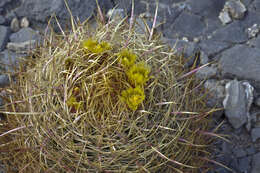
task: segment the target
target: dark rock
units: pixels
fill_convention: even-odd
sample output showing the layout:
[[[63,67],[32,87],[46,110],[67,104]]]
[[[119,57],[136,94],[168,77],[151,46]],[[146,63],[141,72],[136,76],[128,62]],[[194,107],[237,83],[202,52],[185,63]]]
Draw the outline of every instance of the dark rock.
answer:
[[[260,167],[260,163],[259,165],[260,161],[260,152],[259,152],[253,156],[252,161],[252,169],[251,173],[259,173]]]
[[[136,20],[135,31],[139,33],[143,34],[147,33],[147,28],[145,27],[149,26],[147,27],[152,28],[152,24],[153,24],[152,22],[148,20],[144,23],[143,19],[142,19],[138,17]]]
[[[237,170],[239,166],[238,165],[238,159],[234,158],[233,158],[231,162],[229,167],[234,171],[236,172],[239,170]]]
[[[169,4],[178,3],[184,1],[182,0],[160,0],[160,3]]]
[[[200,63],[203,64],[203,65],[208,63],[209,61],[209,59],[208,54],[203,51],[200,51]]]
[[[223,102],[223,103],[225,110],[225,114],[232,126],[236,129],[240,128],[243,125],[247,122],[247,113],[248,115],[247,108],[247,101],[245,89],[242,84],[243,83],[236,81],[238,80],[234,80],[226,84],[225,91],[226,89],[226,96]]]
[[[260,22],[260,16],[258,12],[248,11],[246,15],[243,20],[237,21],[235,22],[238,22],[241,27],[245,30],[250,27],[251,27],[255,24],[259,24]]]
[[[218,168],[213,172],[216,173],[230,173],[230,171],[225,168],[221,167],[219,168]]]
[[[9,35],[10,33],[10,29],[9,28],[4,26],[0,26],[0,51],[2,51],[5,47],[8,40]]]
[[[243,3],[242,4],[240,0],[229,0],[227,1],[226,2],[224,8],[224,9],[228,9],[226,10],[231,14],[232,18],[237,19],[242,19],[244,17],[246,10],[247,12],[246,8]]]
[[[224,153],[228,155],[231,155],[232,150],[233,146],[229,143],[228,143],[225,141],[223,141],[221,147],[222,153]]]
[[[200,69],[196,72],[196,77],[203,80],[204,79],[208,79],[216,76],[217,72],[217,68],[216,67],[212,65],[213,66],[206,66]]]
[[[208,18],[203,18],[204,24],[205,22],[206,27],[204,31],[204,35],[206,36],[210,36],[213,32],[222,27],[221,21],[219,20]]]
[[[4,26],[1,26],[0,24],[0,51],[2,51],[5,47],[6,43],[7,43],[10,32],[10,29],[8,27]]]
[[[2,64],[6,65],[3,67],[4,71],[6,71],[13,72],[15,67],[17,67],[17,63],[19,62],[19,58],[25,57],[27,55],[25,54],[18,54],[14,52],[6,50],[2,51],[4,52],[0,52],[0,60],[1,64]]]
[[[247,41],[247,35],[244,31],[244,29],[239,22],[236,21],[232,23],[219,29],[213,34],[212,39],[213,40],[226,42],[233,43],[241,43]]]
[[[200,16],[192,14],[189,13],[184,11],[179,16],[175,21],[169,28],[170,29],[172,33],[176,33],[177,34],[170,36],[173,37],[185,37],[192,38],[197,37],[202,35],[206,27],[205,23],[202,20]]]
[[[254,146],[251,145],[250,147],[246,148],[247,155],[251,155],[255,154],[256,150]]]
[[[253,128],[251,131],[251,137],[253,142],[256,142],[258,138],[259,140],[260,136],[260,128]]]
[[[207,40],[203,40],[203,41],[199,43],[199,48],[200,46],[201,50],[205,52],[209,57],[220,52],[225,49],[231,46],[230,45],[230,44],[225,42],[217,41],[215,41],[211,39]]]
[[[163,5],[161,4],[158,8],[157,23],[163,23],[160,28],[167,37],[172,38],[173,38],[172,34],[173,34],[171,30],[169,29],[170,27],[174,22],[179,15],[180,15],[183,10],[183,8],[176,7],[172,7],[168,5]],[[149,6],[149,13],[153,15],[155,14],[156,4],[153,4]]]
[[[224,95],[225,90],[223,84],[222,86],[221,82],[214,79],[210,79],[205,82],[204,87],[209,91],[208,94],[207,105],[211,107],[219,108],[223,108],[222,103],[225,96]],[[219,114],[220,117],[223,114]],[[217,118],[219,118],[218,116]]]
[[[185,58],[189,58],[192,59],[188,62],[189,64],[187,65],[192,65],[194,60],[193,61],[195,54],[199,52],[199,48],[197,44],[196,43],[182,40],[174,39],[169,39],[163,38],[164,42],[168,43],[171,48],[175,48],[173,49],[177,52],[174,52],[180,55],[184,55]]]
[[[244,149],[239,147],[240,148],[236,147],[232,149],[232,151],[237,158],[241,158],[246,156],[247,154],[247,153]]]
[[[114,0],[112,1],[116,4],[114,5],[117,5],[117,8],[121,8],[125,10],[129,15],[131,14],[132,4],[132,0],[128,1],[130,0]],[[135,9],[134,13],[137,14],[144,13],[146,9],[146,4],[143,2],[139,0],[134,0],[134,7],[135,5],[134,11]]]
[[[241,172],[246,172],[250,170],[250,166],[252,158],[249,156],[250,157],[245,157],[238,159],[238,170]]]
[[[43,22],[47,22],[51,16],[51,15],[55,14],[62,25],[68,24],[70,20],[70,18],[68,10],[64,2],[64,0],[54,0],[56,1],[50,0],[23,0],[21,6],[16,9],[15,11],[18,17],[27,17],[29,21]],[[96,10],[96,1],[94,0],[67,0],[68,5],[74,17],[78,17],[81,22],[86,20],[88,18],[93,15],[95,10]],[[111,1],[99,1],[99,5],[100,5],[102,9],[108,9],[112,8],[112,4]]]
[[[250,6],[250,10],[253,10],[257,12],[260,12],[260,1],[256,1],[256,0],[252,2]]]
[[[28,27],[29,28],[23,28],[21,29],[17,32],[10,35],[10,41],[12,42],[19,43],[31,40],[36,40],[37,42],[40,38],[39,33],[36,31]]]
[[[0,77],[0,88],[3,88],[9,85],[10,83],[10,81],[8,75],[5,75],[1,74]]]
[[[253,84],[257,87],[259,87],[260,85],[260,60],[259,56],[260,54],[260,50],[256,48],[252,48],[242,45],[238,45],[234,47],[225,51],[222,55],[219,63],[219,67],[224,78],[234,77],[234,76],[240,79],[244,79],[251,80],[252,84]]]
[[[1,25],[5,23],[5,19],[1,14],[0,16],[0,25]]]
[[[191,12],[197,14],[201,16],[204,16],[208,18],[212,18],[217,19],[219,11],[222,9],[226,0],[201,0],[199,1],[189,0],[186,2],[190,5],[191,11]]]
[[[11,2],[13,0],[1,0],[0,3],[0,7],[4,7],[6,4]]]
[[[216,158],[216,161],[222,163],[220,164],[229,165],[231,163],[233,159],[231,155],[225,154],[223,155],[222,155]]]

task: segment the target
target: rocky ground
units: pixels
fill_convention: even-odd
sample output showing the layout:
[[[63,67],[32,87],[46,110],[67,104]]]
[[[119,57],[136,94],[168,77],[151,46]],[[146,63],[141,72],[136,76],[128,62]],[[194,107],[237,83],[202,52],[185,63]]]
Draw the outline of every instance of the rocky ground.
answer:
[[[204,86],[213,94],[207,104],[225,109],[214,114],[216,125],[223,121],[220,132],[229,135],[230,142],[219,140],[215,142],[216,149],[214,153],[213,159],[231,168],[236,173],[260,173],[260,33],[260,0],[160,0],[157,21],[163,23],[157,30],[163,33],[164,39],[169,45],[174,46],[178,40],[176,47],[180,50],[184,50],[185,56],[189,57],[195,55],[200,55],[200,65],[215,62],[197,71],[196,76],[201,79],[206,79]],[[12,70],[10,63],[17,62],[17,57],[25,56],[27,51],[40,40],[39,31],[43,31],[47,24],[48,19],[55,13],[62,26],[66,28],[69,17],[63,0],[0,0],[0,71],[8,70]],[[96,5],[95,0],[67,0],[72,12],[81,22],[96,13]],[[136,16],[140,15],[148,19],[154,15],[156,6],[155,0],[135,0],[135,12]],[[131,5],[130,0],[99,0],[100,6],[107,11],[116,6],[119,11],[124,11],[129,14],[131,10]],[[9,79],[6,74],[0,72],[0,88],[8,85]],[[215,170],[210,173],[227,173],[231,171],[219,166],[215,166]]]

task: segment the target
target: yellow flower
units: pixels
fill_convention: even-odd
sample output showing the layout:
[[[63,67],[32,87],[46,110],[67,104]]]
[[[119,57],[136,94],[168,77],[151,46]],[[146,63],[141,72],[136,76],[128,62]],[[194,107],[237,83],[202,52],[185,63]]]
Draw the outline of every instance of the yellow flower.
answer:
[[[135,88],[131,88],[133,87],[127,89],[127,90],[122,91],[122,100],[127,104],[130,109],[135,110],[137,109],[138,105],[142,103],[145,98],[144,90],[140,87],[139,86]]]
[[[98,41],[94,40],[90,38],[88,39],[84,41],[83,40],[82,46],[83,44],[83,48],[87,49],[85,50],[92,52],[90,53],[95,53],[96,46],[98,45]]]
[[[82,108],[83,104],[82,106],[82,102],[78,102],[76,98],[77,97],[71,96],[67,101],[67,105],[70,107],[75,108],[77,110],[81,108]]]
[[[135,62],[137,57],[134,53],[130,52],[128,49],[123,49],[122,51],[118,53],[118,56],[120,61],[124,67],[128,68],[132,66]]]
[[[145,84],[149,79],[150,68],[143,62],[136,64],[131,67],[126,73],[127,73],[127,76],[129,80],[132,85],[136,86],[140,85],[141,86],[145,85]]]
[[[111,45],[108,43],[106,42],[102,42],[96,46],[95,53],[102,53],[106,51],[111,50]]]
[[[99,44],[98,41],[94,40],[90,38],[90,39],[83,41],[83,48],[88,52],[100,54],[98,53],[102,53],[111,49],[111,45],[108,43],[104,41]]]

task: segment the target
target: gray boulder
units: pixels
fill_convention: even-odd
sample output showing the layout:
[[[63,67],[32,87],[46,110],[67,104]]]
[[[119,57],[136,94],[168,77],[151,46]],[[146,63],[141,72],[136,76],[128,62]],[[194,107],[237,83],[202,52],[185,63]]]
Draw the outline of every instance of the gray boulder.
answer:
[[[222,55],[219,64],[220,71],[223,78],[230,78],[236,77],[243,80],[244,79],[248,80],[257,87],[260,87],[260,60],[259,56],[260,54],[260,50],[256,48],[252,48],[242,45],[238,45],[234,47],[225,51]]]
[[[176,54],[181,55],[183,55],[187,60],[185,67],[189,67],[190,66],[194,63],[194,58],[195,60],[196,55],[199,51],[199,47],[197,43],[181,40],[175,39],[171,39],[163,38],[163,41],[168,44],[172,48],[174,48]]]
[[[4,52],[0,52],[0,63],[3,64],[4,64],[3,69],[3,71],[13,72],[14,70],[14,68],[18,67],[17,64],[18,66],[19,59],[26,56],[26,54],[18,54],[14,52],[6,50],[2,51]]]
[[[208,79],[216,76],[217,72],[217,68],[213,65],[211,66],[206,66],[200,69],[196,72],[196,77],[203,80],[206,79]]]
[[[259,140],[260,136],[260,128],[253,128],[251,131],[251,137],[253,142],[256,142],[258,138]]]
[[[7,27],[5,26],[1,26],[0,24],[0,51],[2,51],[5,47],[8,40],[9,35],[10,31],[11,30]]]
[[[217,41],[210,39],[208,40],[204,40],[199,43],[199,46],[202,50],[203,51],[210,57],[213,56],[218,53],[229,47],[230,47],[231,44],[227,43],[228,42]]]
[[[187,12],[183,11],[170,27],[169,29],[170,29],[172,33],[176,33],[176,34],[171,36],[171,38],[178,37],[185,37],[192,38],[196,37],[201,36],[206,28],[206,26],[201,17],[197,15],[191,14]]]
[[[221,41],[231,43],[242,43],[246,41],[247,41],[248,38],[246,32],[243,30],[245,30],[244,26],[243,26],[238,22],[240,21],[234,21],[234,22],[219,29],[214,32],[212,36],[212,40],[219,41]]]
[[[70,20],[70,16],[66,6],[64,2],[64,0],[22,0],[21,6],[15,10],[16,13],[18,17],[27,17],[29,21],[43,22],[46,23],[52,15],[56,15],[58,19],[61,24],[66,24],[71,21]],[[69,7],[74,17],[78,17],[80,21],[84,21],[92,15],[96,9],[96,1],[94,0],[67,0],[68,4]],[[103,10],[103,8],[108,9],[112,8],[112,4],[111,1],[105,0],[107,1],[99,1],[99,4]]]
[[[220,10],[223,8],[225,1],[226,0],[199,0],[201,1],[188,0],[187,3],[188,3],[190,7],[192,12],[196,14],[199,14],[200,16],[204,16],[208,18],[212,18],[216,19]]]
[[[252,163],[252,169],[251,173],[259,173],[260,167],[260,163],[259,165],[260,161],[260,152],[259,152],[253,156]]]
[[[20,43],[25,42],[31,40],[35,40],[39,41],[40,39],[40,37],[39,32],[36,31],[29,27],[25,28],[20,29],[18,32],[17,32],[10,35],[10,41],[16,43]]]

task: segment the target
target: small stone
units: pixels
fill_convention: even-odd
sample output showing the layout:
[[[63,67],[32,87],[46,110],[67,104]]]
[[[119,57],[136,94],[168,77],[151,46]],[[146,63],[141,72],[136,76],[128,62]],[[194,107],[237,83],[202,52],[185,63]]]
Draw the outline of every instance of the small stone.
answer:
[[[259,140],[260,136],[260,128],[253,128],[251,131],[251,137],[253,142],[256,142],[258,138]]]
[[[231,17],[230,17],[228,12],[226,11],[221,11],[219,15],[219,18],[223,25],[225,25],[232,22],[232,21]]]
[[[260,167],[260,163],[259,165],[260,161],[260,152],[259,152],[253,156],[252,161],[252,168],[251,173],[259,173]]]
[[[36,45],[36,41],[34,40],[28,40],[30,41],[20,42],[22,43],[17,43],[9,42],[7,45],[7,49],[9,49],[9,50],[21,53],[25,53],[32,49],[34,49]]]
[[[14,33],[10,35],[10,41],[13,42],[19,43],[24,42],[30,40],[34,40],[38,41],[40,38],[39,33],[31,28],[29,27],[25,28],[23,28],[19,30],[19,32]]]
[[[196,77],[200,79],[208,79],[213,77],[216,76],[217,72],[217,68],[214,66],[206,66],[200,69],[196,72]]]
[[[5,26],[1,26],[0,24],[0,51],[2,51],[5,47],[8,40],[8,39],[10,32],[9,28]]]
[[[21,28],[25,28],[29,27],[29,22],[27,18],[25,17],[24,16],[21,20],[20,24]]]
[[[17,18],[13,18],[11,22],[11,25],[10,26],[12,31],[15,32],[19,31],[20,27],[19,24],[19,20]]]
[[[200,39],[201,38],[196,37],[194,39],[193,37],[193,42],[198,43],[199,43]]]
[[[0,77],[0,88],[3,88],[9,85],[10,83],[10,81],[8,75],[5,75],[1,74]]]
[[[227,10],[234,19],[242,19],[244,17],[245,13],[247,10],[243,3],[239,0],[230,0],[226,2],[224,6],[224,9],[228,9]]]
[[[243,125],[247,122],[247,113],[248,115],[247,108],[247,101],[245,89],[241,82],[240,82],[236,80],[232,80],[232,81],[227,83],[225,87],[226,92],[226,96],[223,102],[223,105],[225,109],[225,114],[232,126],[236,129],[240,128]]]
[[[247,33],[249,38],[252,38],[256,37],[260,30],[260,28],[258,24],[254,24],[253,26],[247,29]]]

